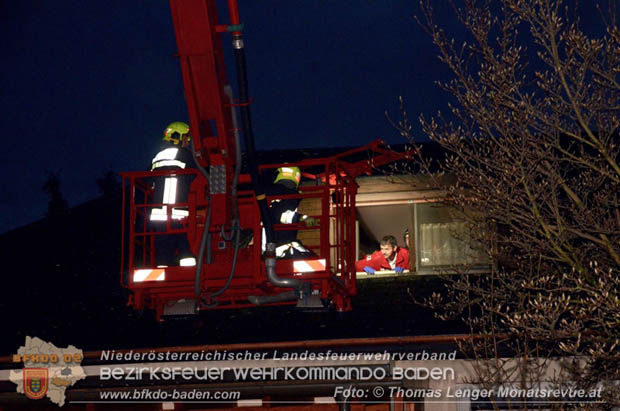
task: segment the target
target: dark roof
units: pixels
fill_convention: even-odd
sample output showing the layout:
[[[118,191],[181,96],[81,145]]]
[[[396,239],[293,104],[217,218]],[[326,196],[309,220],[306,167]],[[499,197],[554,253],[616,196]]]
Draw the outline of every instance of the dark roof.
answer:
[[[335,148],[307,148],[284,150],[274,150],[258,151],[257,154],[259,164],[274,164],[288,162],[293,163],[308,158],[319,158],[333,156],[356,148],[358,147],[337,147]],[[438,160],[443,159],[443,151],[437,143],[432,142],[420,143],[420,145],[423,155]],[[386,146],[397,152],[403,152],[411,145],[403,144],[391,144]],[[361,152],[360,158],[367,156],[367,152]]]

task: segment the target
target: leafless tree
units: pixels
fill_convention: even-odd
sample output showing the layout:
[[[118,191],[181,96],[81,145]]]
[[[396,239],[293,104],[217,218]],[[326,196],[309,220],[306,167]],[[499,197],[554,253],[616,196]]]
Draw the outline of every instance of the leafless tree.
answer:
[[[446,172],[457,177],[447,188],[446,203],[461,211],[472,227],[486,227],[484,240],[496,267],[489,276],[465,275],[452,282],[449,294],[436,295],[428,303],[446,309],[446,314],[462,315],[474,332],[490,336],[470,349],[476,357],[497,358],[502,348],[526,361],[557,356],[583,360],[565,368],[572,380],[587,388],[620,380],[620,202],[620,149],[618,144],[620,103],[620,31],[617,23],[616,0],[600,11],[600,24],[582,27],[581,10],[576,1],[548,0],[464,0],[453,3],[454,14],[466,30],[468,38],[456,41],[438,25],[430,0],[421,0],[419,20],[437,47],[440,60],[448,66],[454,78],[439,85],[453,97],[448,116],[439,113],[433,119],[419,117],[425,134],[448,153],[438,174],[422,155],[415,162],[416,171],[436,176]],[[404,108],[403,117],[396,125],[402,135],[417,146]],[[609,386],[605,393],[608,403],[618,403],[620,387]],[[505,370],[497,363],[496,374],[488,369],[486,375],[506,380]],[[525,375],[532,366],[521,368],[522,380],[530,379]],[[439,188],[447,180],[433,179]],[[509,332],[512,338],[499,338]]]

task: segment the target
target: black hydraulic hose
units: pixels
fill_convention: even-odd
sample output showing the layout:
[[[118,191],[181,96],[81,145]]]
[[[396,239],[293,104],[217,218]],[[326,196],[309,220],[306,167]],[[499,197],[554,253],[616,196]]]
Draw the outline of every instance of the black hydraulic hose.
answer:
[[[229,287],[233,279],[236,267],[240,245],[240,234],[241,230],[237,199],[237,186],[238,180],[241,170],[241,154],[239,134],[235,110],[233,103],[232,91],[230,87],[226,85],[225,92],[228,97],[231,104],[231,115],[233,126],[235,141],[235,151],[236,163],[233,178],[231,185],[231,197],[233,213],[231,228],[232,235],[230,239],[234,236],[234,251],[231,269],[226,283],[216,292],[209,294],[209,298],[213,301],[202,301],[202,305],[209,307],[217,306],[218,303],[216,297],[224,293]],[[221,233],[222,237],[226,239],[224,227],[222,227]]]
[[[200,286],[201,273],[205,247],[208,251],[207,262],[210,263],[210,254],[211,250],[210,243],[210,237],[208,233],[210,225],[212,209],[212,202],[209,188],[209,194],[207,200],[209,205],[208,206],[207,216],[205,222],[198,255],[195,268],[194,289],[194,293],[196,297],[200,298],[201,293]],[[191,143],[191,149],[195,164],[208,183],[210,180],[209,173],[202,167],[198,161],[193,143]]]
[[[203,261],[205,248],[207,249],[207,262],[211,263],[211,255],[210,237],[208,233],[210,225],[212,210],[212,206],[211,195],[209,194],[207,200],[209,204],[201,241],[199,253],[196,263],[194,283],[194,295],[199,298],[201,305],[208,307],[212,307],[217,306],[218,302],[215,298],[225,292],[231,284],[236,267],[240,242],[240,227],[238,218],[234,219],[232,223],[231,230],[235,238],[234,252],[232,264],[230,273],[226,283],[221,289],[216,292],[209,294],[209,298],[214,301],[206,301],[201,298],[201,289],[200,285],[202,265]],[[205,178],[209,181],[209,174],[198,162],[193,145],[192,146],[192,152],[196,165]],[[236,182],[239,179],[237,174],[233,180]]]
[[[233,213],[233,220],[239,220],[239,205],[237,202],[237,184],[239,181],[239,174],[241,174],[241,142],[239,136],[239,125],[237,121],[237,113],[233,104],[234,101],[231,87],[228,85],[224,87],[224,93],[228,96],[228,100],[230,103],[230,115],[233,127],[233,134],[235,137],[235,170],[233,174],[233,180],[230,189],[231,204]]]
[[[243,39],[241,33],[235,33],[233,36],[233,45],[236,64],[236,68],[239,91],[239,101],[241,118],[244,135],[244,139],[251,179],[261,215],[266,238],[265,263],[267,275],[270,282],[278,287],[293,287],[296,292],[301,292],[301,281],[294,279],[283,279],[277,276],[275,269],[275,261],[276,263],[273,223],[266,198],[262,182],[258,170],[258,165],[250,114],[246,65]]]
[[[266,235],[266,242],[270,243],[274,241],[273,221],[269,212],[269,207],[265,195],[265,191],[258,170],[258,165],[250,114],[249,105],[248,86],[243,38],[241,34],[233,34],[233,43],[236,65],[237,78],[239,90],[239,100],[241,119],[244,137],[244,141],[253,188],[257,199],[263,225]]]
[[[236,267],[237,260],[240,242],[240,229],[237,221],[237,224],[233,223],[233,226],[230,231],[234,231],[235,237],[235,241],[234,252],[231,270],[229,276],[225,285],[216,292],[208,294],[213,301],[212,302],[206,301],[208,302],[203,301],[202,304],[207,307],[215,307],[218,303],[216,297],[220,295],[226,291],[230,285],[232,281]]]
[[[231,195],[232,221],[231,232],[230,238],[227,236],[222,226],[221,236],[227,241],[231,241],[235,233],[232,233],[232,229],[236,226],[240,229],[240,220],[237,196],[237,188],[239,176],[241,173],[242,158],[241,153],[240,139],[237,119],[233,96],[233,92],[230,85],[225,85],[224,91],[230,102],[231,114],[231,119],[233,128],[233,132],[235,144],[235,168],[233,172],[233,178],[230,191]]]

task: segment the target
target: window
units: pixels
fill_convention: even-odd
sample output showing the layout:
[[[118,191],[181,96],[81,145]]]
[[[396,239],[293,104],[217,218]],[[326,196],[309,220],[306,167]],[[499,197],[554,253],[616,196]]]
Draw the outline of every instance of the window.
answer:
[[[412,255],[412,265],[419,274],[435,274],[438,270],[449,271],[456,266],[466,267],[477,271],[488,270],[490,263],[481,242],[473,241],[472,237],[480,238],[479,234],[474,236],[468,223],[459,218],[459,214],[455,210],[436,202],[421,202],[405,201],[395,204],[374,205],[369,201],[366,205],[357,207],[359,222],[359,233],[358,240],[359,258],[378,249],[380,239],[387,234],[395,235],[400,247],[406,246],[403,235],[405,228],[414,233],[410,241],[409,248]]]
[[[479,268],[489,265],[489,261],[480,242],[472,240],[472,237],[480,237],[474,234],[471,226],[460,218],[457,211],[439,203],[417,203],[415,207],[416,265],[419,272],[447,269],[454,266],[463,266]]]

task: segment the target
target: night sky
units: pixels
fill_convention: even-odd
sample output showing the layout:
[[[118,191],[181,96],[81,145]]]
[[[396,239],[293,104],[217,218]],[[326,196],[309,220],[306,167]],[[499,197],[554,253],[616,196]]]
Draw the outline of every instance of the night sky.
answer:
[[[173,120],[187,121],[179,64],[174,55],[176,48],[168,1],[41,1],[0,2],[2,67],[0,103],[5,127],[5,144],[0,157],[6,174],[1,181],[0,232],[37,220],[45,214],[48,198],[41,188],[48,172],[57,172],[70,207],[99,195],[95,180],[107,171],[125,171],[145,169],[157,151],[163,128]],[[446,74],[427,35],[411,17],[418,12],[415,0],[308,1],[238,0],[245,38],[254,130],[258,150],[283,148],[360,146],[380,137],[395,144],[404,142],[385,120],[385,109],[398,118],[398,96],[404,96],[411,118],[422,112],[428,116],[445,107],[445,95],[432,83]],[[234,79],[233,64],[229,61],[229,81]],[[223,44],[230,51],[228,35]]]

